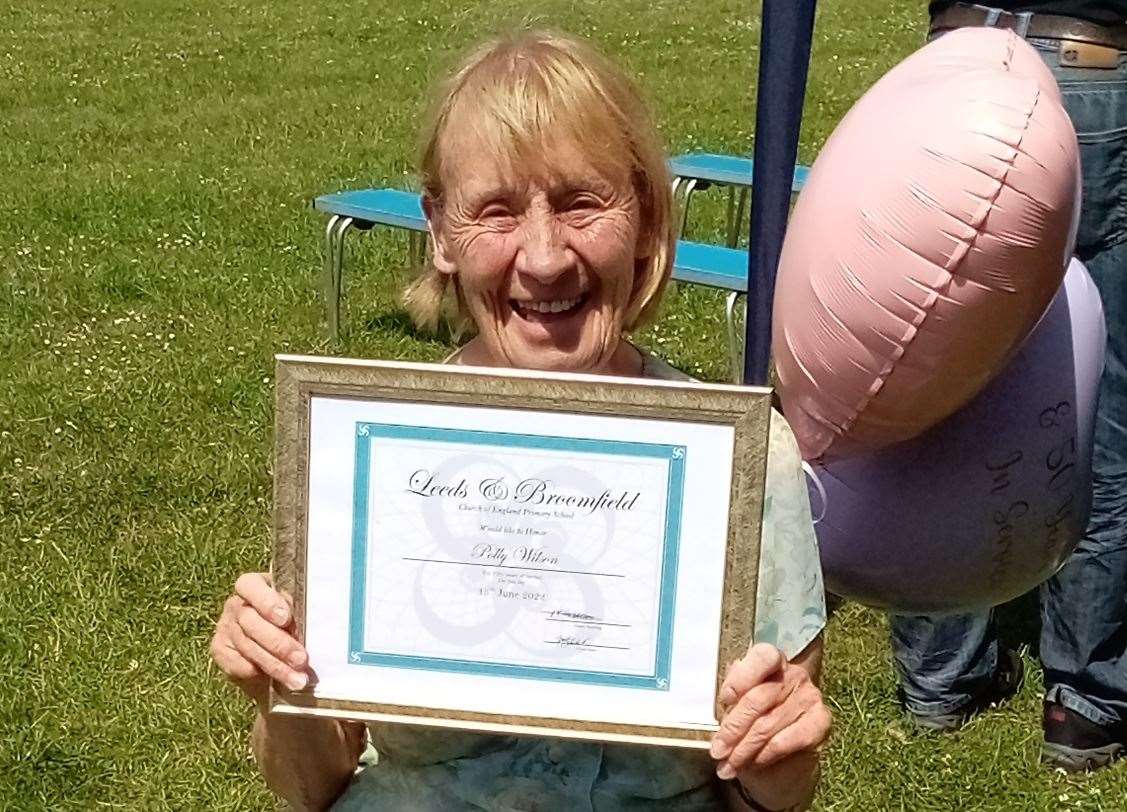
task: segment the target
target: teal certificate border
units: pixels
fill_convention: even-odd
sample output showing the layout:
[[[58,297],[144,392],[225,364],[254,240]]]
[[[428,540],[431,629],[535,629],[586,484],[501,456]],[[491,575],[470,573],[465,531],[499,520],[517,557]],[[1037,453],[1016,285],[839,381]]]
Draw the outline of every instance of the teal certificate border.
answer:
[[[355,471],[353,493],[353,522],[348,660],[353,664],[498,676],[593,685],[669,690],[677,574],[684,489],[684,471],[686,452],[685,446],[622,441],[357,422],[356,427]],[[554,450],[667,460],[668,464],[667,506],[663,549],[656,650],[652,674],[643,675],[497,663],[385,653],[363,649],[369,515],[374,506],[369,504],[369,475],[372,465],[372,439],[387,438],[539,450]]]

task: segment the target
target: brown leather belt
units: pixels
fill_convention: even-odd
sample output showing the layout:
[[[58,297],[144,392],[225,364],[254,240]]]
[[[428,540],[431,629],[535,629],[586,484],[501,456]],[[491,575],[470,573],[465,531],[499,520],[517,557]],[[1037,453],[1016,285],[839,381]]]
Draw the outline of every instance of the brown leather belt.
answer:
[[[1071,17],[1047,14],[1026,14],[1002,11],[993,26],[1016,31],[1025,37],[1058,40],[1064,40],[1113,48],[1127,52],[1127,24],[1102,25]],[[990,10],[979,6],[956,4],[937,13],[931,20],[931,33],[938,33],[962,27],[980,27],[988,24]]]

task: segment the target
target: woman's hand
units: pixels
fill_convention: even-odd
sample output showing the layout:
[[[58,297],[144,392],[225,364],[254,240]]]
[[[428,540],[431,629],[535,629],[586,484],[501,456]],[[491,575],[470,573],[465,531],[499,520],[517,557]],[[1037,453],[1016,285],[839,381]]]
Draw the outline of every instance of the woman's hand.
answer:
[[[236,581],[234,594],[226,600],[211,643],[211,656],[225,675],[256,702],[259,710],[252,735],[252,749],[268,786],[294,809],[326,809],[342,794],[356,768],[365,740],[365,726],[359,723],[320,718],[316,719],[266,713],[269,681],[273,678],[295,691],[307,686],[311,675],[306,649],[292,636],[293,614],[291,599],[275,590],[267,573],[245,573]]]
[[[812,790],[817,769],[819,748],[827,740],[832,718],[806,665],[788,661],[778,649],[768,644],[757,644],[750,647],[745,657],[731,666],[721,687],[717,700],[725,711],[718,732],[713,739],[710,753],[717,762],[717,777],[727,780],[738,776],[754,797],[764,799],[764,805],[770,805],[766,796],[777,797],[775,790],[808,782]]]
[[[293,616],[291,600],[274,589],[267,573],[245,573],[235,583],[235,593],[226,600],[211,643],[211,657],[227,677],[261,706],[265,704],[270,678],[275,679],[293,690],[301,690],[309,683],[308,657],[304,647],[291,635]]]

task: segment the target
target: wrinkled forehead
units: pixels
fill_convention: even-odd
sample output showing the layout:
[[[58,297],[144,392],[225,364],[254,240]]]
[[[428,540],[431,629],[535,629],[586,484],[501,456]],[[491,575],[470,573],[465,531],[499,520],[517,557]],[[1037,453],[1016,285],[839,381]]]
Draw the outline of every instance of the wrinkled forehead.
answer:
[[[591,121],[595,117],[572,115],[542,106],[534,110],[535,115],[513,115],[523,111],[499,110],[495,104],[473,104],[459,98],[451,108],[439,140],[439,162],[444,196],[463,196],[499,189],[521,190],[534,183],[544,187],[571,186],[601,186],[624,190],[631,185],[633,166],[629,145],[624,135],[606,121]]]

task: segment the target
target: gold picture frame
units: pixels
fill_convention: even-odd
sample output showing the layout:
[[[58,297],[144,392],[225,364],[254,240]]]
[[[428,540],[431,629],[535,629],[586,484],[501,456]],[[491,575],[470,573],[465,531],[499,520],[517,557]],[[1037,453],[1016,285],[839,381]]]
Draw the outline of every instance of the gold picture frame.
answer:
[[[293,595],[296,639],[306,642],[306,587],[310,477],[310,405],[318,398],[404,403],[439,404],[530,412],[590,415],[730,426],[733,431],[730,490],[717,666],[712,697],[723,679],[723,665],[743,656],[754,628],[765,471],[769,431],[771,390],[766,388],[454,366],[277,355],[274,479],[274,542],[272,572],[276,588]],[[275,682],[270,693],[271,712],[467,729],[480,731],[706,748],[716,726],[666,726],[489,713],[368,702],[316,696],[316,685],[294,692]]]

